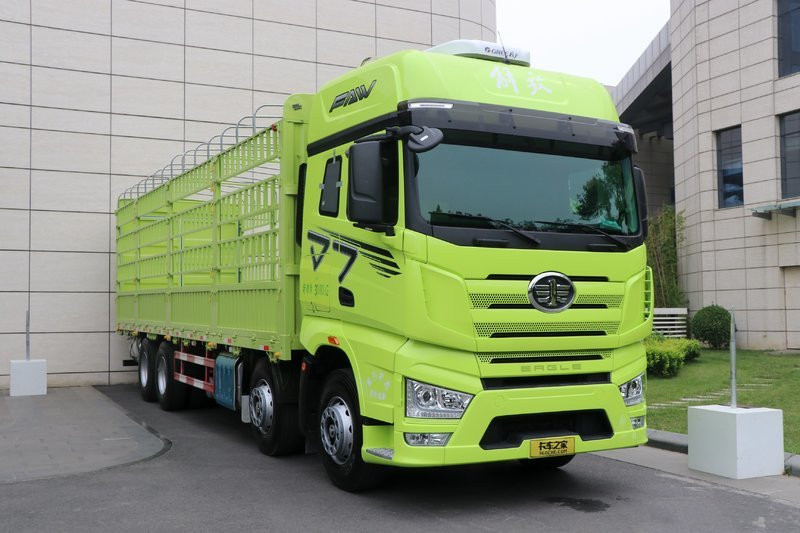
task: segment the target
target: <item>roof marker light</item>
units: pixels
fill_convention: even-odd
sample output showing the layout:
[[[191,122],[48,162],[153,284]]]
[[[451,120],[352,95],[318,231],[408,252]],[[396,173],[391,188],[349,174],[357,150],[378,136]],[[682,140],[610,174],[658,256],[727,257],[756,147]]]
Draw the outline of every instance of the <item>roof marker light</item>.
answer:
[[[434,108],[435,109],[453,109],[453,103],[437,102],[412,102],[408,104],[408,109]]]

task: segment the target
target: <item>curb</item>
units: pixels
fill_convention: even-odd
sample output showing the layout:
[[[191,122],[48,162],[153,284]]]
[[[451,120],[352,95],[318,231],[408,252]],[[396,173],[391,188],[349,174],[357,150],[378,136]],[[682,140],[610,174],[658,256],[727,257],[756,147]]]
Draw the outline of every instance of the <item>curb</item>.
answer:
[[[648,441],[646,445],[652,447],[669,451],[688,454],[688,435],[652,429],[648,429]],[[785,453],[785,474],[793,476],[800,477],[800,455],[795,454]]]

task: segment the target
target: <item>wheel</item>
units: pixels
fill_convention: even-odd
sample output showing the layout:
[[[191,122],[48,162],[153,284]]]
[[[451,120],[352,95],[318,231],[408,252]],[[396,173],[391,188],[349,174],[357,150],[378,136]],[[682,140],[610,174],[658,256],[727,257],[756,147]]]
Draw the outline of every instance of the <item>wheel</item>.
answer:
[[[361,455],[363,441],[362,432],[362,421],[358,404],[357,391],[352,371],[340,369],[330,373],[325,383],[321,397],[318,411],[319,415],[321,454],[323,465],[333,484],[342,489],[351,492],[363,490],[376,485],[382,480],[385,469],[378,465],[365,463]]]
[[[303,439],[298,426],[298,413],[297,404],[286,401],[291,399],[281,398],[278,390],[275,386],[272,373],[268,367],[268,361],[262,357],[256,364],[250,379],[250,413],[251,431],[260,451],[268,456],[278,456],[296,452],[302,448]]]
[[[155,343],[146,338],[137,338],[133,341],[139,345],[138,352],[138,384],[140,393],[143,399],[148,402],[152,402],[156,400],[155,370],[156,350]]]
[[[552,457],[548,457],[535,459],[520,459],[519,462],[527,468],[537,470],[550,470],[562,467],[569,463],[575,456],[574,454],[572,455],[568,455]]]
[[[169,342],[165,341],[160,344],[157,352],[155,368],[156,396],[162,409],[166,411],[178,410],[184,407],[188,396],[189,388],[184,384],[173,379],[174,371],[174,346]]]

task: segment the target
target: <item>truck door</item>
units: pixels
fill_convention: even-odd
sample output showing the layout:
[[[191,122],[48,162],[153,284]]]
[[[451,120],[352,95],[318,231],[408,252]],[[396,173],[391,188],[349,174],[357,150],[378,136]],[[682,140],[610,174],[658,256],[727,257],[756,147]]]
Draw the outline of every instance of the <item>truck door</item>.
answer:
[[[332,271],[331,258],[334,252],[334,240],[329,231],[325,229],[326,222],[338,217],[340,209],[342,162],[342,156],[333,151],[309,158],[308,163],[304,206],[301,265],[301,301],[306,313],[330,313],[332,290]]]

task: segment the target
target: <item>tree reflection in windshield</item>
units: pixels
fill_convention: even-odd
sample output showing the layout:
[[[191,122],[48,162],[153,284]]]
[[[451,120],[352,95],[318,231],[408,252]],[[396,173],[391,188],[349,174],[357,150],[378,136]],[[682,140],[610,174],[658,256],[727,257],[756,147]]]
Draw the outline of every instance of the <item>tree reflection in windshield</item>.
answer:
[[[480,217],[493,219],[525,231],[572,231],[566,226],[535,224],[535,220],[594,225],[610,233],[625,235],[638,233],[638,225],[631,163],[628,158],[617,161],[557,154],[443,143],[434,150],[419,154],[417,181],[420,213],[430,224],[452,226],[487,228],[493,225]],[[448,217],[447,214],[460,215],[465,217]]]

